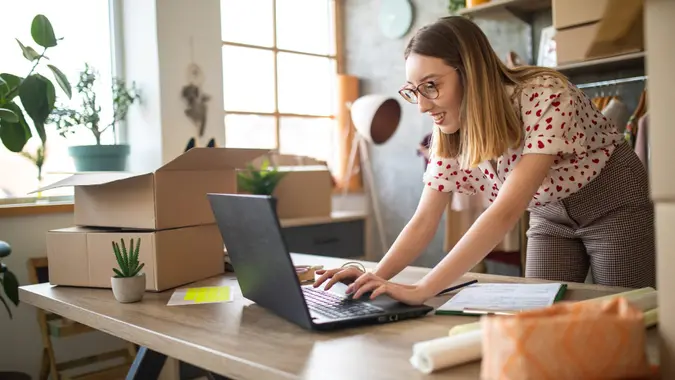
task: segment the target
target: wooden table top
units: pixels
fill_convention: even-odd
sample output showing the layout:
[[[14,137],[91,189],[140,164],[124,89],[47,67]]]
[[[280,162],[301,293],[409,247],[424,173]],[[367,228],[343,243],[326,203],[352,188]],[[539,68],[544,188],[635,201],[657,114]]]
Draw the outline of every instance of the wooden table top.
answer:
[[[413,344],[421,341],[447,336],[450,328],[456,325],[478,321],[477,317],[437,315],[387,324],[353,328],[330,332],[310,332],[282,319],[241,297],[233,302],[182,306],[166,306],[173,290],[157,293],[146,293],[142,302],[133,304],[118,303],[109,289],[80,288],[40,284],[20,287],[20,299],[24,302],[58,314],[120,338],[146,347],[174,358],[231,378],[244,379],[479,379],[480,362],[471,363],[425,376],[409,363]],[[627,290],[587,284],[569,284],[565,300],[580,300],[598,297]],[[294,264],[308,264],[335,267],[342,265],[346,260],[319,256],[293,254]],[[522,278],[469,273],[463,280],[475,278],[482,282],[502,282],[538,283],[545,282]],[[429,268],[409,267],[396,277],[395,281],[414,282],[428,272]],[[232,273],[195,283],[189,286],[238,285]],[[648,353],[651,358],[658,357],[656,329],[652,328],[648,333]],[[433,305],[439,305],[449,297],[439,297]],[[363,262],[366,267],[373,267],[375,263]]]

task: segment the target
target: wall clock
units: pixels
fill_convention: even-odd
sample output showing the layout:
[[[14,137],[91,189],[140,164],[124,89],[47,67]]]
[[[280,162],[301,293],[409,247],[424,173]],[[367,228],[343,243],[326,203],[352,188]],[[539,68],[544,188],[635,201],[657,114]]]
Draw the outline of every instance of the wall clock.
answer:
[[[413,17],[413,8],[410,0],[380,0],[380,6],[378,19],[380,29],[385,37],[395,39],[403,37],[408,31],[412,25]]]

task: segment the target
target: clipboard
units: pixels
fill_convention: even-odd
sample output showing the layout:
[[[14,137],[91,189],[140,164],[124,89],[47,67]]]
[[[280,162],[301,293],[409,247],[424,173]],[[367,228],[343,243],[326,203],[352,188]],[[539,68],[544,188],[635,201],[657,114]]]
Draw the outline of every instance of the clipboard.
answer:
[[[556,283],[555,286],[558,286],[558,289],[550,303],[546,302],[535,306],[531,305],[524,307],[519,307],[501,308],[497,307],[493,308],[483,305],[471,306],[467,306],[460,310],[442,310],[443,306],[452,301],[451,299],[443,305],[436,309],[435,314],[440,315],[474,316],[493,315],[513,315],[523,311],[550,306],[550,305],[563,300],[568,286],[564,283]],[[502,286],[531,285],[529,284],[505,284],[489,284],[497,287]],[[471,291],[472,285],[457,293],[453,298],[459,296],[463,292],[467,290]],[[472,287],[482,286],[486,284],[477,284]],[[541,285],[553,286],[554,284],[538,284]]]

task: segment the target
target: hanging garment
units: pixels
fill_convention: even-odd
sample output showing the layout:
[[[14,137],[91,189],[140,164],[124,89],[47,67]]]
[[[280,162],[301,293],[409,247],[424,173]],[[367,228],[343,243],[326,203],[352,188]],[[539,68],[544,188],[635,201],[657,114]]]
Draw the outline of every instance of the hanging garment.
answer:
[[[627,124],[624,132],[624,136],[625,140],[629,143],[631,147],[635,148],[635,140],[637,136],[638,124],[640,118],[646,113],[647,109],[646,90],[642,92],[637,106],[630,118]]]
[[[635,146],[635,151],[639,158],[645,166],[649,173],[649,147],[648,134],[649,114],[645,114],[639,119],[638,124],[638,128]]]
[[[602,114],[612,120],[620,133],[623,133],[626,126],[631,115],[629,110],[625,103],[617,97],[613,97],[606,106],[601,110]]]
[[[420,143],[416,151],[417,155],[423,158],[424,164],[424,170],[426,170],[428,162],[429,157],[428,152],[429,147],[430,149],[430,144],[432,135],[433,134],[429,133],[423,139]]]

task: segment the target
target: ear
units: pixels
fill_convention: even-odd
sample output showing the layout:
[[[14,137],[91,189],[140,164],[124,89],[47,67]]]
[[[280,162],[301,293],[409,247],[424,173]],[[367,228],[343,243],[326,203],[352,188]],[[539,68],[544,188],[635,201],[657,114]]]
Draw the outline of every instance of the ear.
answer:
[[[195,140],[196,139],[192,138],[189,140],[184,152],[186,152],[191,149],[195,147]]]
[[[207,146],[207,147],[211,148],[215,147],[215,139],[213,138],[211,138],[208,143]]]

